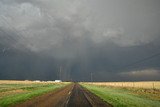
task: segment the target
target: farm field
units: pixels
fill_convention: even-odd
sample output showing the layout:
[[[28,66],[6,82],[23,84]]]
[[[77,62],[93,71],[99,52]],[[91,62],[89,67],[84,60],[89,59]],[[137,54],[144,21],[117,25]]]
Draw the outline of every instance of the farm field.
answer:
[[[114,84],[117,84],[117,86],[114,86],[113,84],[105,82],[106,83],[101,82],[103,83],[80,83],[81,85],[89,90],[93,93],[100,97],[107,102],[115,107],[159,107],[160,103],[160,88],[159,90],[158,85],[160,82],[156,82],[157,86],[156,85],[156,90],[154,86],[154,90],[152,85],[151,84],[149,88],[148,84],[147,86],[143,85],[148,83],[146,82],[141,82],[139,83],[135,82],[134,83],[135,86],[138,84],[142,84],[140,88],[136,87],[132,88],[134,87],[130,87],[133,82],[130,84],[128,83],[125,84],[124,82],[114,82]],[[149,85],[152,82],[148,82]],[[123,83],[123,87],[122,84],[122,83]],[[127,85],[127,84],[128,84],[128,88]]]
[[[23,102],[27,100],[43,94],[47,93],[56,89],[61,88],[70,83],[66,83],[64,82],[62,83],[46,82],[32,81],[7,81],[1,80],[0,83],[0,107],[6,107],[14,105],[18,103]]]
[[[158,81],[144,81],[142,82],[88,82],[88,84],[98,85],[103,86],[108,86],[119,87],[123,87],[138,88],[153,89],[160,89],[160,82]]]

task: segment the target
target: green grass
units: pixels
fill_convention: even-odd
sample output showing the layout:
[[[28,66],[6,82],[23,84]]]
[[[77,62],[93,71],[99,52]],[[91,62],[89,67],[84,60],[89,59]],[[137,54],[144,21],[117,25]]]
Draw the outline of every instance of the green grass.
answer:
[[[111,104],[115,107],[160,107],[160,101],[147,98],[147,97],[135,94],[134,94],[129,90],[125,89],[121,89],[108,87],[103,87],[92,85],[84,84],[80,84],[84,87],[88,89],[93,93],[100,97],[104,100]]]
[[[39,84],[25,85],[21,84],[15,85],[11,84],[13,85],[4,84],[6,85],[6,87],[12,86],[10,88],[13,90],[14,87],[16,91],[16,89],[21,89],[25,92],[19,93],[17,93],[9,95],[6,96],[1,98],[0,101],[0,107],[6,107],[17,104],[18,103],[23,102],[34,97],[41,95],[54,90],[58,88],[61,88],[65,86],[67,84]]]

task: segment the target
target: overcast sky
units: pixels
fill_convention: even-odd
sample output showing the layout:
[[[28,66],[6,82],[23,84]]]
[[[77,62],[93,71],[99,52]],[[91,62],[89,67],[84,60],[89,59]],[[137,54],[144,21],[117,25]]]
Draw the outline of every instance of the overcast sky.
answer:
[[[160,80],[160,25],[160,0],[0,0],[0,79],[31,79],[52,80],[56,79],[84,81],[90,81],[90,74],[93,73],[94,81],[116,81],[149,80]]]

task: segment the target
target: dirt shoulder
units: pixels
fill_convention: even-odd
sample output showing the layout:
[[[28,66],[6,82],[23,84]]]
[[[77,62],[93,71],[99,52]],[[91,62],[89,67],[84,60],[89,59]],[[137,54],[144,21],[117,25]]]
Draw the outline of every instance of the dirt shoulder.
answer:
[[[82,89],[85,96],[91,104],[92,106],[93,107],[113,107],[113,106],[102,99],[88,90],[89,89],[84,88],[81,86],[79,87]]]

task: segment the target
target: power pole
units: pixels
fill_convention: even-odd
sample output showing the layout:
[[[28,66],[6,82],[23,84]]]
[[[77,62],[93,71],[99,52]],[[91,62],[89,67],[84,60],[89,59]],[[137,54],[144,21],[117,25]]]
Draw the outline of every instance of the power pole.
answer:
[[[91,82],[93,82],[93,75],[92,71],[90,75],[91,77]]]
[[[60,65],[59,74],[59,80],[61,80],[61,76],[62,68]]]

